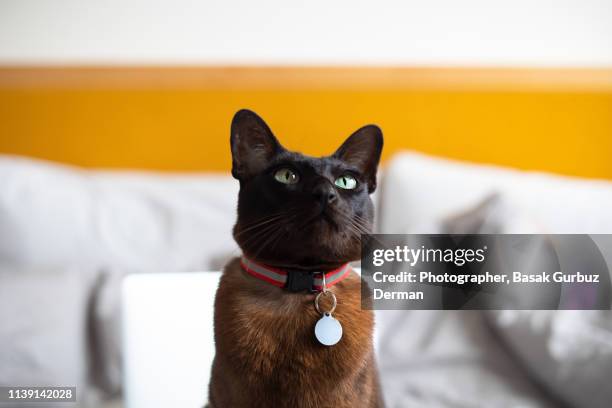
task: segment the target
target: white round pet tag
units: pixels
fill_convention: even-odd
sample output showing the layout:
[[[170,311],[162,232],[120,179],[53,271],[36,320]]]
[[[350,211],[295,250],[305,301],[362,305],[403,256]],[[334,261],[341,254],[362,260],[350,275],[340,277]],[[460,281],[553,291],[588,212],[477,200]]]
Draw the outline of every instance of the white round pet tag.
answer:
[[[316,324],[315,327],[315,336],[320,343],[327,346],[332,346],[338,343],[342,337],[343,332],[342,327],[339,321],[332,317],[331,313],[326,312]]]

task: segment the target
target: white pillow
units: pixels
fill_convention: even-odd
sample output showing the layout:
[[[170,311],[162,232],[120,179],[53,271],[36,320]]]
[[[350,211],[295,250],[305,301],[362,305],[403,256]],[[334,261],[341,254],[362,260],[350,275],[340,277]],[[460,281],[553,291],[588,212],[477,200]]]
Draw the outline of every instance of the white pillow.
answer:
[[[19,268],[0,262],[0,367],[0,384],[4,386],[12,385],[49,386],[76,386],[78,402],[87,407],[85,402],[95,397],[94,389],[89,387],[88,375],[87,332],[88,295],[93,287],[92,271],[87,271],[76,268],[52,269]]]
[[[612,182],[588,180],[537,173],[532,173],[491,166],[464,163],[408,152],[396,156],[388,165],[379,191],[380,207],[378,231],[385,233],[612,233]],[[553,395],[565,402],[577,406],[607,407],[612,399],[612,390],[605,385],[612,374],[612,313],[608,311],[493,311],[486,314],[488,322],[496,332],[502,343],[517,362]],[[611,248],[612,243],[599,242],[606,236],[597,237],[600,248]],[[442,310],[441,315],[452,316],[457,312]],[[504,358],[488,356],[497,365]],[[395,323],[395,334],[401,338]],[[408,324],[415,333],[415,325]],[[402,312],[408,316],[411,312]]]
[[[503,195],[505,201],[511,202],[513,208],[540,226],[541,232],[558,233],[612,233],[612,182],[573,178],[540,173],[519,171],[500,167],[467,163],[428,156],[411,151],[397,155],[388,163],[379,193],[379,221],[378,230],[383,233],[436,233],[441,220],[477,206],[490,196],[496,194]],[[522,232],[512,228],[515,233]]]
[[[101,267],[131,271],[180,271],[218,268],[236,247],[230,234],[235,218],[235,204],[237,199],[238,183],[229,176],[196,174],[188,175],[174,175],[139,172],[90,171],[52,163],[11,156],[0,156],[0,259],[18,265],[76,265]]]

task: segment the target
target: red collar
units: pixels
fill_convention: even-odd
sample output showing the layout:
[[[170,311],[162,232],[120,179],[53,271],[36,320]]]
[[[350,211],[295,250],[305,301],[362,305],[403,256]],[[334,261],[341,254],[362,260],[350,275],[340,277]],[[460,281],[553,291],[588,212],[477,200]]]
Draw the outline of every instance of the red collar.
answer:
[[[241,266],[247,273],[257,278],[267,282],[275,286],[283,288],[293,292],[298,292],[306,290],[313,291],[322,291],[323,279],[324,274],[325,288],[329,288],[349,276],[351,268],[348,263],[343,265],[336,269],[326,272],[308,272],[296,270],[283,270],[266,265],[257,263],[243,256],[241,259]]]

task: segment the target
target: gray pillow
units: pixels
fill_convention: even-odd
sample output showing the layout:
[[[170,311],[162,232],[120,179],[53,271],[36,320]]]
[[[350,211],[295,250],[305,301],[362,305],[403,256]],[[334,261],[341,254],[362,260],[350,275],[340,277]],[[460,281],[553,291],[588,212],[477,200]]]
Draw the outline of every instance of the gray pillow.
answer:
[[[508,350],[533,378],[561,401],[576,407],[608,408],[612,399],[612,388],[607,386],[612,373],[612,314],[611,310],[599,311],[562,310],[558,311],[501,310],[487,312],[488,321]],[[444,233],[555,233],[549,229],[545,230],[530,216],[519,210],[512,202],[499,195],[493,195],[472,209],[448,219],[441,224]],[[606,235],[593,235],[594,239],[608,263],[612,265],[612,239]],[[528,248],[534,252],[538,248]]]

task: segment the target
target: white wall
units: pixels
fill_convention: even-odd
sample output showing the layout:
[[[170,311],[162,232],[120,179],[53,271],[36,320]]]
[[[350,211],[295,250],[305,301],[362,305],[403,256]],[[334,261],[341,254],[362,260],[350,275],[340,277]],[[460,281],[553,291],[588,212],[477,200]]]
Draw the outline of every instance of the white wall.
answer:
[[[151,0],[0,0],[0,64],[36,63],[123,64],[234,64],[331,64],[562,65],[612,66],[612,0],[378,0],[374,1],[346,0],[198,0],[163,1]]]

